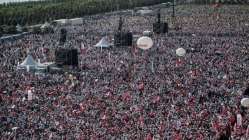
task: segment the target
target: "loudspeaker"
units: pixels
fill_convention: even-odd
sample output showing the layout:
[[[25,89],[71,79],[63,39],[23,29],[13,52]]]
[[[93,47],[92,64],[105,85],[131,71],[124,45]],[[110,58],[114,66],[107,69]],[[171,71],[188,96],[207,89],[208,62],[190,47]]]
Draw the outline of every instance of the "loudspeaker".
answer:
[[[249,96],[249,87],[246,87],[248,88],[244,91],[243,95],[245,96]]]
[[[153,32],[159,34],[163,33],[167,33],[168,31],[168,23],[159,23],[157,22],[153,24]]]
[[[117,46],[132,46],[133,38],[133,34],[130,32],[117,32],[116,34],[115,32],[114,39],[114,45]]]
[[[55,61],[57,65],[62,66],[67,65],[76,66],[77,68],[78,64],[78,54],[77,49],[59,49],[55,51]]]
[[[61,31],[60,40],[59,42],[61,43],[59,44],[62,45],[66,42],[67,34],[67,30],[63,28],[64,29],[61,29],[60,33]]]
[[[126,46],[132,46],[133,38],[133,34],[130,32],[129,31],[126,35],[126,44],[127,42]]]
[[[58,49],[60,50],[56,50],[55,53],[55,60],[56,64],[60,66],[65,65],[66,65],[67,59],[68,59],[67,56],[67,50],[65,49]]]
[[[70,49],[72,50],[68,50],[67,57],[68,58],[66,63],[68,64],[66,65],[78,66],[78,54],[77,49]]]

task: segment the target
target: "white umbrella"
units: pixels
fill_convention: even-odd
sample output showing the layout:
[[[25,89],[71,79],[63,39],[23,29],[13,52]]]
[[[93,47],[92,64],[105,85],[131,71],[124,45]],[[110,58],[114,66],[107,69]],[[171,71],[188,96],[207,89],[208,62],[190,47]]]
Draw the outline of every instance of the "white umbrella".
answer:
[[[144,36],[142,37],[140,37],[137,41],[137,47],[144,50],[150,49],[153,45],[153,41],[150,37]]]
[[[184,56],[185,56],[186,52],[187,51],[183,48],[178,48],[176,51],[176,55],[181,57]]]
[[[243,98],[241,101],[241,105],[244,107],[248,107],[249,109],[249,98]]]

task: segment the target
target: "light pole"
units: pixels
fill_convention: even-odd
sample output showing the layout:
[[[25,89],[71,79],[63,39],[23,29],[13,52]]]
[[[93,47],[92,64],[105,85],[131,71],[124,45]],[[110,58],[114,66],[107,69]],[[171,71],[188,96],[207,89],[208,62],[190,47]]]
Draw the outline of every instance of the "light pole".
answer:
[[[73,16],[73,0],[71,0],[70,7],[71,5],[71,13]]]
[[[173,8],[172,11],[173,9],[172,13],[172,17],[175,17],[175,0],[173,0],[172,7]]]

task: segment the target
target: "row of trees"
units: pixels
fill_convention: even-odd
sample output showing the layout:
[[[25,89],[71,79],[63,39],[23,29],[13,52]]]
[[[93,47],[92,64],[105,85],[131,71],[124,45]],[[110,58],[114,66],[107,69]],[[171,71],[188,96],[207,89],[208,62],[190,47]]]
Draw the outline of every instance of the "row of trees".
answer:
[[[216,3],[229,4],[249,4],[249,0],[186,0],[190,2],[189,3],[204,4],[212,4]]]
[[[112,11],[119,9],[126,9],[136,7],[151,5],[166,2],[173,0],[46,0],[44,1],[34,2],[12,3],[0,5],[0,25],[16,25],[18,24],[23,25],[27,25],[43,23],[46,21],[50,21],[55,19],[66,18],[81,17],[85,15],[93,14]]]

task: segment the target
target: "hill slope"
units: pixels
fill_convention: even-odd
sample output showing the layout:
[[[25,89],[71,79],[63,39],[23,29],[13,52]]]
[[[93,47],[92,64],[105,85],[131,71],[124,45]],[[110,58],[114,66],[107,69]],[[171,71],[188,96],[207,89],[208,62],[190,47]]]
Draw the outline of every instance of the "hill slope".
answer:
[[[128,1],[122,0],[45,0],[47,1],[34,2],[12,3],[8,4],[0,5],[0,20],[0,25],[6,24],[11,25],[22,24],[20,25],[31,24],[44,23],[45,21],[62,18],[67,18],[80,17],[85,15],[94,14],[98,13],[111,11],[119,9],[126,9],[135,7],[142,6],[152,5],[164,2],[170,1],[172,0],[126,0]]]

